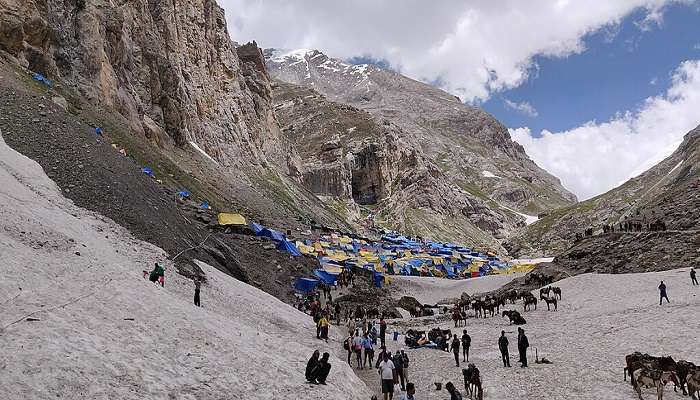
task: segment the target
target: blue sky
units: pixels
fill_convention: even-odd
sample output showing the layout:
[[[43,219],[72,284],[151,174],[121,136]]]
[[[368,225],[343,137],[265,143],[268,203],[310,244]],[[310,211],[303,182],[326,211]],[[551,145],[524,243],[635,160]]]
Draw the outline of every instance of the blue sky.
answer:
[[[690,59],[700,59],[700,13],[696,7],[677,4],[666,7],[661,25],[651,25],[645,32],[637,25],[644,17],[644,12],[640,10],[626,17],[618,27],[598,31],[585,38],[586,51],[563,58],[536,56],[532,76],[519,87],[495,94],[481,106],[510,128],[528,126],[533,134],[538,136],[543,128],[556,132],[573,128],[592,120],[602,122],[614,117],[616,113],[635,109],[648,97],[657,95],[671,86],[671,75],[681,62]],[[537,116],[527,115],[506,105],[506,100],[516,103],[528,102],[536,111]]]

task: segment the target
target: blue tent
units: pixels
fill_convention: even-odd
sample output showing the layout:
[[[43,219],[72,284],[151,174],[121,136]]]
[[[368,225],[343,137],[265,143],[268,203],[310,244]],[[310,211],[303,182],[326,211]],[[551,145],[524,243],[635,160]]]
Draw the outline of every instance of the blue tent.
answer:
[[[302,254],[298,249],[295,244],[289,241],[285,240],[280,240],[277,246],[277,250],[284,251],[289,253],[294,256],[302,256]]]
[[[254,222],[251,225],[251,227],[256,235],[259,235],[257,234],[265,228],[261,225]]]
[[[380,288],[382,287],[384,277],[383,274],[375,272],[374,275],[374,286]]]
[[[315,269],[314,271],[314,275],[316,275],[319,279],[325,283],[330,285],[334,285],[337,279],[338,275],[329,272],[321,269]]]
[[[294,289],[298,292],[303,293],[310,293],[314,291],[319,283],[319,280],[311,278],[297,278],[297,279],[294,285]]]
[[[266,228],[256,224],[253,224],[254,225],[253,229],[256,230],[256,229],[255,225],[263,229],[261,229],[256,231],[256,235],[259,236],[267,237],[274,240],[279,241],[284,241],[285,239],[285,235],[281,232],[268,228]]]

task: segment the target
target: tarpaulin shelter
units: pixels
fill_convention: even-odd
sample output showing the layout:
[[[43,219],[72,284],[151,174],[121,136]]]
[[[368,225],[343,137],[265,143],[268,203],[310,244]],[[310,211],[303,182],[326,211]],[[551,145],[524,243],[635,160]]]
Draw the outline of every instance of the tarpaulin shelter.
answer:
[[[251,227],[256,235],[264,229],[265,228],[261,225],[257,223],[253,222],[251,225]]]
[[[284,251],[294,256],[302,256],[302,254],[297,248],[294,243],[291,242],[286,240],[280,240],[277,246],[277,250]]]
[[[339,275],[331,273],[325,270],[319,269],[315,269],[314,271],[314,275],[316,275],[320,280],[326,284],[330,285],[334,285]]]
[[[297,278],[294,284],[295,291],[306,294],[314,291],[319,283],[319,280],[311,278]]]
[[[245,218],[241,214],[225,213],[218,213],[218,224],[223,226],[230,225],[238,226],[247,225]]]
[[[381,288],[384,281],[384,275],[380,273],[376,273],[375,271],[374,276],[374,286],[378,288]]]
[[[260,231],[256,232],[256,235],[259,236],[267,237],[276,241],[284,241],[285,239],[285,235],[281,232],[268,228],[263,227]]]

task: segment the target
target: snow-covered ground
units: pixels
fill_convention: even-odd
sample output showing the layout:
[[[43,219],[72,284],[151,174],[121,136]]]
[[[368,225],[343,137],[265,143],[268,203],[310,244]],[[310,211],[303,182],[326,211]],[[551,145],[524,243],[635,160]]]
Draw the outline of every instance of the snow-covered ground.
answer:
[[[369,399],[370,393],[366,386],[333,352],[339,352],[340,332],[330,331],[337,343],[325,344],[315,339],[315,329],[310,318],[260,290],[242,283],[204,264],[207,281],[202,288],[202,309],[192,305],[193,283],[168,268],[164,289],[142,278],[142,270],[151,268],[154,261],[165,261],[166,255],[161,249],[137,240],[112,221],[74,206],[60,191],[37,164],[9,148],[0,138],[0,253],[2,257],[0,288],[0,384],[3,399],[288,399]],[[315,348],[332,353],[329,386],[306,385],[304,378],[305,363]],[[32,322],[25,320],[29,316],[40,319]]]
[[[409,296],[415,297],[421,304],[434,304],[447,299],[459,298],[464,291],[471,295],[478,293],[485,293],[499,288],[522,274],[508,274],[506,275],[500,275],[457,280],[428,277],[406,276],[391,276],[391,287],[394,297]]]
[[[636,351],[659,355],[672,355],[676,360],[685,359],[696,363],[700,362],[700,349],[697,345],[700,322],[700,288],[691,286],[687,268],[665,272],[615,275],[593,274],[580,275],[557,282],[564,295],[557,312],[547,312],[545,304],[539,303],[537,311],[523,312],[522,304],[510,305],[506,309],[517,309],[528,321],[524,326],[531,345],[529,356],[530,368],[519,369],[516,343],[517,327],[508,325],[508,320],[499,317],[483,319],[469,318],[466,328],[457,328],[460,335],[462,329],[467,329],[472,337],[470,361],[475,363],[482,371],[486,399],[604,399],[617,400],[638,398],[628,382],[623,382],[624,355]],[[463,388],[461,370],[455,366],[452,354],[429,349],[407,350],[411,359],[410,378],[416,383],[420,399],[447,399],[445,391],[435,391],[433,382],[453,381]],[[514,368],[502,368],[497,340],[501,330],[506,330],[510,342],[511,364]],[[475,284],[471,289],[477,292],[487,291],[494,286],[490,280],[503,278],[490,276],[468,282]],[[659,307],[657,287],[661,279],[667,283],[671,303]],[[534,364],[535,349],[554,363],[550,365]],[[669,385],[664,393],[664,399],[685,399]],[[437,325],[415,325],[422,330],[435,326],[454,329],[451,320]],[[656,399],[655,391],[649,389],[643,392],[645,399]],[[394,351],[403,345],[399,342],[389,341],[389,349]],[[401,322],[401,331],[411,325]],[[436,297],[449,297],[448,293]]]
[[[551,262],[554,260],[554,257],[543,257],[539,258],[519,259],[514,259],[509,262],[512,264],[517,264],[515,265],[522,264],[535,264]]]

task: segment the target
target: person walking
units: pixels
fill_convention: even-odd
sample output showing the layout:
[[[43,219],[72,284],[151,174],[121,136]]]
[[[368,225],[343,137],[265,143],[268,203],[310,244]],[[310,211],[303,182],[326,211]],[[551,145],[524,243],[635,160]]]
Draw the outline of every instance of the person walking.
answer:
[[[386,322],[382,316],[379,323],[380,327],[380,338],[381,346],[384,347],[385,345],[385,341],[387,325]]]
[[[521,367],[528,367],[527,360],[526,351],[529,346],[529,342],[527,337],[523,328],[518,328],[519,332],[518,339],[518,348]]]
[[[200,300],[200,299],[201,277],[197,277],[194,282],[195,284],[194,301],[194,305],[198,307],[201,307]]]
[[[383,357],[381,362],[378,367],[378,372],[380,376],[382,392],[384,400],[389,400],[393,399],[394,381],[395,383],[396,377],[395,366],[387,353],[385,352],[382,357]]]
[[[352,334],[347,336],[344,342],[344,348],[347,352],[347,359],[348,365],[352,366],[351,365],[351,357],[354,351],[353,348],[353,338]]]
[[[667,288],[663,281],[662,280],[658,288],[660,293],[660,303],[658,304],[662,305],[662,300],[665,298],[667,301],[667,303],[671,303],[670,302],[667,295]]]
[[[321,340],[321,335],[320,337],[321,331],[320,321],[321,319],[321,311],[319,310],[313,314],[313,320],[316,326],[316,338]]]
[[[329,327],[330,323],[328,319],[327,314],[323,313],[320,318],[318,323],[320,328],[320,339],[324,340],[328,343],[328,339]]]
[[[409,374],[408,376],[409,371],[408,370],[410,361],[408,356],[405,352],[403,348],[400,348],[400,353],[402,357],[402,370],[404,378],[407,383],[409,382]]]
[[[694,268],[691,268],[690,272],[690,276],[693,287],[694,286],[698,285],[698,281],[696,276],[696,272]]]
[[[401,391],[405,391],[405,378],[403,372],[403,357],[399,351],[394,355],[392,360],[395,368],[396,377],[400,382]]]
[[[318,363],[312,371],[310,375],[310,382],[318,384],[326,385],[326,380],[329,374],[332,365],[328,362],[329,358],[329,353],[325,352],[321,358]]]
[[[461,338],[462,346],[462,351],[464,359],[464,363],[469,361],[469,350],[471,342],[471,338],[469,334],[468,335],[467,330],[463,330],[463,334]]]
[[[371,339],[368,334],[365,334],[363,340],[364,355],[363,368],[367,365],[369,359],[369,367],[371,368],[374,362],[374,355],[373,344]]]
[[[509,344],[507,337],[505,335],[505,331],[502,331],[499,339],[498,342],[499,349],[501,353],[504,366],[505,367],[511,367],[509,360],[508,344]]]
[[[362,357],[363,339],[361,335],[360,337],[359,330],[358,328],[355,333],[355,335],[352,342],[353,351],[355,352],[357,364],[357,368],[359,369],[363,369],[362,362]]]
[[[460,341],[457,335],[458,334],[454,334],[453,339],[451,343],[450,348],[453,352],[457,368],[458,367],[460,366],[459,362],[460,350]]]

